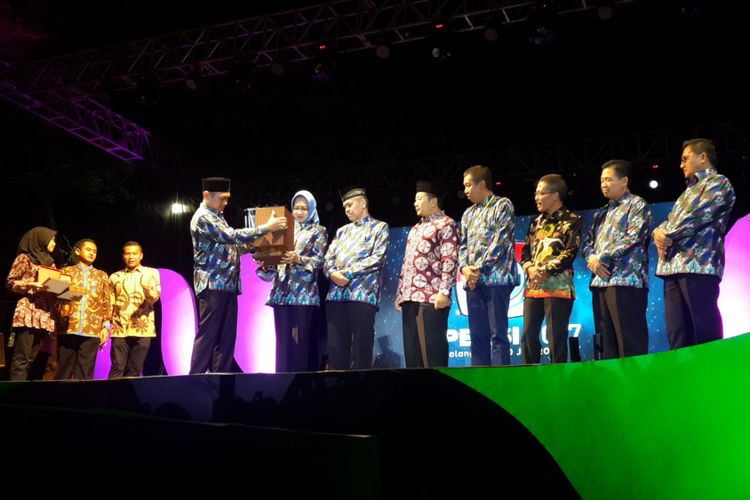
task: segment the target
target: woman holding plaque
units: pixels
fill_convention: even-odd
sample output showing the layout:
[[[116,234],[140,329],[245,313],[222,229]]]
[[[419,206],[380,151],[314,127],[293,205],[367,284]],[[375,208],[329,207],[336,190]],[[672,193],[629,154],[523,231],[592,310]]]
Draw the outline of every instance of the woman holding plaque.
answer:
[[[308,371],[311,321],[314,308],[320,306],[320,301],[317,282],[318,271],[322,268],[327,240],[327,230],[320,225],[316,207],[316,200],[309,191],[298,191],[293,197],[291,205],[294,219],[296,220],[294,231],[295,245],[294,251],[286,252],[278,266],[260,266],[256,272],[261,279],[274,282],[267,304],[273,307],[276,335],[276,372]]]
[[[6,280],[6,287],[16,293],[22,295],[15,308],[12,324],[14,339],[14,349],[9,376],[9,380],[26,380],[31,365],[38,353],[42,341],[51,333],[55,332],[57,311],[55,295],[45,290],[44,284],[39,281],[39,266],[55,267],[52,255],[56,245],[55,239],[56,231],[46,227],[35,227],[24,234],[18,247],[17,254]]]

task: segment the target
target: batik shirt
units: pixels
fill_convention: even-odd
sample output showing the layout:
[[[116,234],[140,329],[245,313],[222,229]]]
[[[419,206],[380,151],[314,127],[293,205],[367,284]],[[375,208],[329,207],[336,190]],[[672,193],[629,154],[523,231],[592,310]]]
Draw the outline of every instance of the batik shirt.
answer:
[[[399,282],[396,303],[410,301],[434,304],[437,295],[440,291],[450,298],[449,292],[456,282],[458,237],[457,225],[455,221],[441,211],[423,219],[410,230],[407,238],[406,249]]]
[[[300,223],[295,221],[294,233],[295,237],[295,251],[301,259],[299,264],[281,264],[274,268],[265,269],[261,266],[256,270],[256,274],[265,281],[273,281],[272,289],[266,304],[271,305],[296,305],[319,306],[320,300],[317,282],[318,271],[322,268],[327,240],[327,232],[323,226],[313,223]]]
[[[325,256],[324,269],[325,276],[330,279],[330,275],[337,270],[351,280],[346,286],[341,287],[331,282],[326,300],[337,302],[363,302],[377,307],[381,282],[380,272],[384,264],[389,238],[389,228],[387,224],[368,216],[339,228]]]
[[[626,191],[618,200],[613,200],[595,212],[592,224],[586,234],[582,248],[583,257],[587,262],[592,255],[596,255],[601,263],[610,273],[610,278],[602,278],[592,273],[590,287],[626,286],[640,288],[649,288],[649,268],[648,249],[652,220],[651,210],[644,199]]]
[[[538,286],[527,279],[523,296],[533,298],[558,298],[575,299],[575,291],[573,281],[574,273],[572,267],[581,242],[582,217],[563,207],[551,214],[542,213],[530,223],[522,253],[522,266],[525,270],[528,264],[532,264],[548,275],[544,284]]]
[[[666,221],[659,226],[673,242],[667,251],[664,259],[659,258],[656,275],[663,276],[684,273],[722,276],[724,265],[724,242],[729,216],[735,200],[735,195],[732,185],[726,177],[717,173],[716,169],[710,168],[695,173],[689,180],[687,189],[681,194],[669,214]]]
[[[491,195],[484,200],[468,208],[462,215],[458,256],[459,267],[474,266],[480,269],[479,285],[517,285],[521,280],[516,266],[514,237],[515,229],[515,217],[513,205],[508,198]]]
[[[61,329],[63,333],[99,338],[103,328],[109,326],[112,314],[112,305],[110,301],[110,284],[107,274],[100,270],[79,263],[79,264],[62,268],[61,273],[71,277],[71,287],[84,289],[85,293],[80,300],[70,300],[65,303],[61,323]]]
[[[194,253],[194,287],[197,295],[205,289],[237,293],[241,293],[240,274],[240,245],[252,242],[265,233],[260,227],[252,228],[234,229],[227,224],[221,212],[211,208],[202,203],[194,214],[190,224]]]
[[[132,270],[125,269],[110,275],[111,294],[111,300],[113,307],[111,338],[135,337],[156,337],[156,332],[154,318],[154,305],[161,293],[159,270],[144,266],[139,266]],[[156,297],[147,296],[143,287],[144,283],[156,293]]]
[[[55,331],[57,314],[57,303],[56,296],[49,292],[33,289],[24,289],[15,285],[14,281],[26,281],[37,282],[39,265],[33,263],[27,254],[19,254],[14,260],[6,280],[6,285],[8,289],[23,296],[18,302],[15,309],[12,322],[12,328],[33,328],[47,331],[51,333]]]

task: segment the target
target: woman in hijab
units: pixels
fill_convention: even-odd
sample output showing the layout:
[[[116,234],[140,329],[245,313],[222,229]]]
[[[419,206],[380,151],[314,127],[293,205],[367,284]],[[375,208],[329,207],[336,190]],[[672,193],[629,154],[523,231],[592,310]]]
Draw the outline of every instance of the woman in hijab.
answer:
[[[39,266],[54,267],[54,261],[51,255],[56,245],[55,239],[56,231],[46,227],[39,226],[28,231],[21,239],[16,256],[6,280],[7,288],[23,296],[16,305],[12,323],[12,327],[15,338],[14,351],[10,368],[9,380],[27,380],[30,366],[38,354],[41,343],[47,335],[55,331],[56,311],[56,296],[45,290],[43,284],[38,281]]]
[[[267,304],[273,307],[276,333],[276,372],[308,371],[309,365],[310,328],[314,308],[321,306],[317,283],[318,272],[323,266],[327,236],[326,229],[320,225],[316,207],[316,200],[310,192],[302,190],[293,195],[291,206],[294,218],[296,222],[294,230],[295,240],[295,250],[285,253],[280,265],[271,267],[259,267],[256,273],[262,280],[274,282]]]

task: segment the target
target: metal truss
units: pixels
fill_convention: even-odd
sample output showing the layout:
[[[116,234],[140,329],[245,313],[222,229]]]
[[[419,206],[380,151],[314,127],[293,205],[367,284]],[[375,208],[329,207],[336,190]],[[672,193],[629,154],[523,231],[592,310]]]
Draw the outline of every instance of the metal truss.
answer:
[[[25,64],[7,57],[0,64],[0,97],[17,106],[68,132],[78,138],[103,150],[113,156],[126,162],[149,159],[150,143],[154,139],[150,133],[133,122],[112,111],[85,94],[81,95],[74,86],[59,90],[49,90],[39,97],[33,96],[19,88],[16,81],[12,78],[12,74]]]
[[[125,43],[27,63],[0,51],[0,96],[52,124],[126,162],[143,161],[157,165],[162,161],[185,163],[184,155],[169,159],[169,150],[160,150],[158,142],[148,131],[109,109],[95,99],[99,93],[135,88],[144,78],[163,83],[182,81],[194,73],[207,78],[228,73],[240,64],[252,64],[258,67],[312,59],[317,53],[318,45],[324,40],[335,45],[339,54],[370,49],[381,43],[399,44],[423,39],[430,35],[436,22],[444,22],[450,31],[460,33],[495,25],[520,22],[539,12],[539,2],[525,0],[341,0]],[[555,14],[567,14],[593,9],[585,0],[557,0]],[[634,0],[619,0],[620,4]]]
[[[453,186],[460,190],[462,175],[466,168],[480,163],[493,169],[494,178],[501,181],[516,179],[534,181],[544,174],[557,172],[568,174],[598,171],[604,162],[613,158],[630,160],[636,168],[677,161],[682,151],[682,139],[673,131],[659,131],[508,149],[468,154],[353,167],[347,170],[314,170],[304,173],[233,182],[239,198],[254,206],[271,204],[287,199],[296,191],[303,188],[325,197],[335,197],[339,189],[354,185],[365,185],[369,192],[382,194],[410,192],[416,179],[428,179],[446,192]],[[750,123],[720,123],[695,126],[692,137],[705,137],[713,140],[720,156],[727,159],[750,154]]]
[[[340,0],[276,13],[99,48],[33,62],[29,72],[18,74],[20,87],[32,95],[74,85],[79,93],[92,94],[106,90],[134,89],[145,75],[165,83],[180,81],[193,74],[209,77],[227,74],[239,64],[252,64],[258,67],[268,66],[275,62],[286,63],[313,59],[317,55],[319,44],[324,41],[333,45],[340,54],[372,49],[381,43],[400,44],[423,39],[431,35],[437,22],[445,23],[447,30],[458,33],[524,21],[539,12],[541,3],[530,0]],[[570,14],[594,9],[594,0],[559,0],[554,3],[554,15]],[[618,0],[619,4],[628,4],[635,0]]]

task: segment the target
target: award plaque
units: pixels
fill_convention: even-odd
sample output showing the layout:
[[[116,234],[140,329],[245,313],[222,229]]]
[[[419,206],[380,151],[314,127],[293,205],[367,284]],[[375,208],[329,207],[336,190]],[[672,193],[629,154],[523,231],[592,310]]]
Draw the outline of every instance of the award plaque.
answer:
[[[274,207],[263,207],[254,209],[254,220],[252,216],[253,209],[247,209],[248,217],[246,224],[250,227],[256,227],[264,224],[270,219],[273,213],[276,217],[286,217],[287,221],[287,228],[283,230],[267,233],[257,239],[252,245],[255,247],[254,258],[266,266],[278,265],[286,252],[294,250],[294,226],[295,220],[287,207],[279,206]]]

